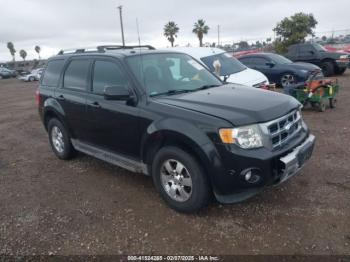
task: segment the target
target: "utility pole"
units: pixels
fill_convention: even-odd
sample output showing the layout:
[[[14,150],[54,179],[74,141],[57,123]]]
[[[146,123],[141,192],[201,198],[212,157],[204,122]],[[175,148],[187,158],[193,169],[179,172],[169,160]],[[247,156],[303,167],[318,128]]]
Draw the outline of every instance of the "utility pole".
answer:
[[[117,7],[119,10],[120,22],[121,28],[122,42],[123,46],[125,46],[124,31],[123,25],[122,12],[122,7],[121,5]]]
[[[220,25],[218,25],[218,44],[217,44],[219,47],[220,43]]]

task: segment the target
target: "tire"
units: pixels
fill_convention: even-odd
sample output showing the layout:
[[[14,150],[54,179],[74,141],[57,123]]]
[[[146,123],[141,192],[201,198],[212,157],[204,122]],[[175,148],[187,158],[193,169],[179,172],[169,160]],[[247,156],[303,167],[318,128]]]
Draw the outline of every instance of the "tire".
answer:
[[[336,75],[343,75],[347,69],[348,68],[344,68],[342,69],[338,69],[336,73],[338,74]]]
[[[325,112],[326,110],[326,104],[324,100],[325,99],[321,99],[321,100],[318,105],[318,110],[321,112]]]
[[[331,109],[332,107],[332,109],[336,107],[336,105],[337,99],[335,98],[330,98],[329,101],[329,105]]]
[[[58,158],[63,160],[67,160],[71,158],[75,155],[76,152],[71,143],[69,134],[68,133],[65,127],[58,119],[54,118],[53,118],[49,120],[48,125],[49,142],[53,151]]]
[[[296,83],[296,79],[295,75],[294,75],[291,73],[286,73],[281,76],[280,83],[281,87],[285,87]]]
[[[0,74],[0,80],[3,79],[3,78]]]
[[[185,151],[176,147],[168,146],[159,150],[155,156],[151,167],[153,181],[156,188],[165,202],[173,209],[179,212],[186,213],[194,213],[201,209],[207,205],[210,197],[210,189],[206,175],[196,159]]]
[[[333,76],[335,71],[335,68],[333,63],[329,61],[324,61],[326,62],[323,62],[321,66],[322,70],[323,73],[325,77]]]
[[[31,82],[35,81],[35,78],[34,77],[30,77],[29,80]]]

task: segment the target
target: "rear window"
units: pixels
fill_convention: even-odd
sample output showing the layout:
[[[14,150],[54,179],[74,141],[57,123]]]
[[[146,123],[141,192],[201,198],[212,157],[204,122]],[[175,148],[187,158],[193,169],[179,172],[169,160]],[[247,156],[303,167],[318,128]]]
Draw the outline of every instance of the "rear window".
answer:
[[[84,59],[80,60],[72,60],[68,66],[65,72],[64,77],[64,87],[67,88],[73,89],[86,90],[87,84],[88,75],[90,64],[90,60],[87,60]]]
[[[57,87],[60,76],[60,74],[64,65],[64,60],[53,60],[49,62],[48,63],[44,73],[43,79],[41,84],[45,86]]]

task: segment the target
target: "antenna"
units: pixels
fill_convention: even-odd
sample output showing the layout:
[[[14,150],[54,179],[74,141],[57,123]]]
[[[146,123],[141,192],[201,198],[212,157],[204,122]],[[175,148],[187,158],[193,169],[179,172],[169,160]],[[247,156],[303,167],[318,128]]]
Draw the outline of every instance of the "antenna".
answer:
[[[146,89],[147,89],[145,77],[144,72],[143,60],[143,56],[141,54],[141,40],[140,36],[139,27],[138,18],[136,18],[136,23],[137,31],[139,46],[139,54],[141,66],[140,67],[140,75],[142,78],[143,84],[145,88]],[[146,97],[148,93],[147,91],[149,90],[146,90]]]

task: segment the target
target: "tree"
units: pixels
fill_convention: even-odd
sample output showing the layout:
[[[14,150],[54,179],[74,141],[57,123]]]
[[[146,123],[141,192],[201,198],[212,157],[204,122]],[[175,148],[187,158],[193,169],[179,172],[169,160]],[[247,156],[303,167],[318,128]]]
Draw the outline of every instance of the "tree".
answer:
[[[203,45],[203,36],[208,33],[209,29],[210,29],[209,26],[206,25],[204,20],[203,19],[199,19],[194,25],[192,32],[196,34],[199,40],[200,46],[201,48]]]
[[[24,61],[25,61],[27,54],[27,52],[26,51],[22,49],[23,50],[19,50],[21,51],[19,52],[21,57],[23,60]]]
[[[164,36],[170,41],[172,48],[174,45],[175,38],[177,38],[177,35],[179,31],[179,27],[177,25],[174,21],[169,21],[164,27]]]
[[[15,55],[16,51],[12,42],[8,42],[7,45],[7,47],[9,50],[13,59],[13,62],[15,62]]]
[[[41,60],[40,54],[41,50],[40,46],[36,45],[38,46],[34,46],[36,47],[34,48],[37,53],[38,53],[39,60]]]
[[[277,52],[282,53],[286,52],[288,46],[290,45],[304,42],[306,37],[309,35],[314,36],[314,32],[313,29],[317,26],[317,22],[313,15],[313,14],[297,13],[292,16],[285,18],[280,22],[277,25],[273,30],[278,37],[278,42],[277,40],[275,46]]]
[[[247,41],[241,41],[238,43],[239,49],[241,49],[245,50],[249,48],[249,45]]]

